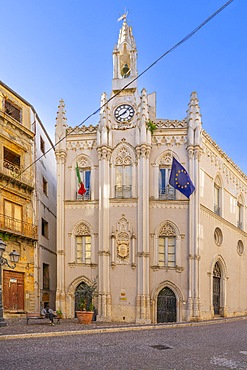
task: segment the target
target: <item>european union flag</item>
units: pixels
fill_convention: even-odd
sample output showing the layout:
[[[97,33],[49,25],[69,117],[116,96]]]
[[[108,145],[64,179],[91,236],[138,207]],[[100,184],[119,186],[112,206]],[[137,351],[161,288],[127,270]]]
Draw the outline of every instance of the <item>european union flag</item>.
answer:
[[[169,180],[169,184],[171,185],[182,193],[188,198],[189,198],[192,193],[194,192],[195,188],[187,172],[183,166],[173,157],[173,159],[171,171]]]

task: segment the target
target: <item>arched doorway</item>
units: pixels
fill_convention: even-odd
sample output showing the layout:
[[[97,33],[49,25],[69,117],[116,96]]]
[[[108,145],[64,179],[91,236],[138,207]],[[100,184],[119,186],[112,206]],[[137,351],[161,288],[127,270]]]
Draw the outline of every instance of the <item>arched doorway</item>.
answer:
[[[75,290],[75,317],[76,315],[76,311],[78,311],[82,308],[80,306],[82,302],[79,300],[81,299],[79,295],[77,293],[80,289],[88,285],[84,282],[80,282],[82,283],[78,284]]]
[[[216,315],[220,315],[220,296],[221,290],[220,292],[221,282],[221,271],[218,262],[216,262],[214,266],[213,273],[213,302],[214,314]]]
[[[165,322],[176,322],[177,313],[176,312],[176,297],[174,293],[170,288],[166,287],[159,292],[157,302],[157,321],[158,323]]]

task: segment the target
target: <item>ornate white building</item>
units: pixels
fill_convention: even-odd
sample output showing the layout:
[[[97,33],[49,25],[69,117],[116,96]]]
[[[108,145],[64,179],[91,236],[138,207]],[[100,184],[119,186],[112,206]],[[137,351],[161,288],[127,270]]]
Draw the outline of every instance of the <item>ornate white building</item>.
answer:
[[[202,128],[201,115],[196,92],[191,94],[186,117],[183,121],[156,118],[156,95],[137,90],[137,51],[132,31],[124,17],[117,44],[113,51],[113,76],[110,100],[105,93],[102,93],[99,126],[84,126],[73,129],[67,125],[64,102],[60,101],[56,123],[57,197],[57,254],[57,284],[56,305],[70,318],[75,317],[75,291],[81,283],[91,284],[96,278],[98,286],[98,296],[95,302],[98,321],[115,321],[143,323],[156,322],[202,320],[212,318],[216,315],[227,316],[245,315],[247,311],[247,293],[246,289],[247,269],[245,248],[247,243],[246,223],[247,177],[219,147]],[[187,169],[196,189],[189,199],[169,185],[169,176],[173,156]],[[76,171],[77,162],[86,191],[83,196],[79,195]],[[152,133],[152,122],[157,126]]]

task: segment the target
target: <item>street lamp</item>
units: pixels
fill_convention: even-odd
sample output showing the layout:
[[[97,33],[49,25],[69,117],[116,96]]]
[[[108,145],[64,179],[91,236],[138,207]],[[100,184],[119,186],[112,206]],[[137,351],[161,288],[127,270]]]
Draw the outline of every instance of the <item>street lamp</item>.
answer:
[[[2,297],[2,265],[6,265],[12,269],[14,269],[19,260],[20,254],[14,250],[9,254],[11,263],[13,263],[13,265],[9,263],[9,261],[5,258],[3,256],[4,250],[5,252],[6,245],[2,239],[0,237],[0,327],[2,326],[6,326],[6,322],[4,320],[3,316]]]

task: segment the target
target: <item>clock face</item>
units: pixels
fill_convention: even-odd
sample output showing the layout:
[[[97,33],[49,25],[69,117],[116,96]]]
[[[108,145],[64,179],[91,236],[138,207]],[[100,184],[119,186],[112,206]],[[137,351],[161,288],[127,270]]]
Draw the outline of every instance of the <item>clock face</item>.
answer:
[[[126,104],[122,104],[115,109],[114,114],[115,117],[118,122],[126,122],[130,121],[133,117],[135,112],[133,107],[130,105]]]

